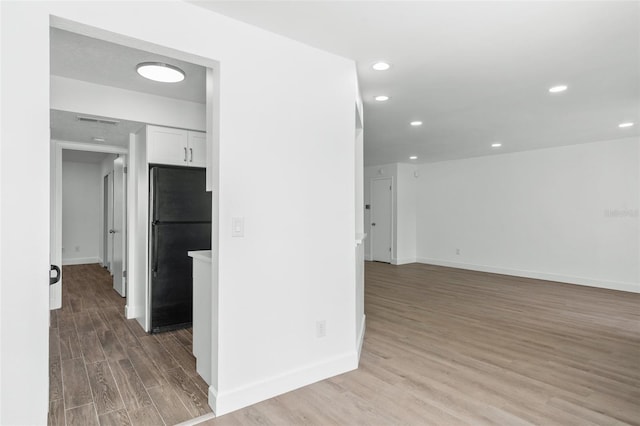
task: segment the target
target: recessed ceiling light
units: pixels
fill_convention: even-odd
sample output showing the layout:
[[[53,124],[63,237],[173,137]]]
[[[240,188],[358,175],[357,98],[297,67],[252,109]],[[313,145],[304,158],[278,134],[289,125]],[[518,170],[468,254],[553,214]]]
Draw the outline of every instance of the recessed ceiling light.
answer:
[[[631,127],[635,124],[632,122],[623,122],[625,123],[621,123],[617,126],[620,128],[626,128]]]
[[[550,88],[549,91],[551,93],[558,93],[563,92],[567,90],[568,86],[564,85],[558,85]]]
[[[168,83],[176,83],[184,80],[186,74],[179,68],[165,63],[157,62],[145,62],[137,65],[136,70],[141,76],[154,81]]]
[[[410,156],[409,159],[411,160],[415,160],[419,157],[415,156]]]
[[[381,102],[389,100],[389,97],[385,95],[378,95],[380,96],[375,96],[374,100]]]
[[[491,144],[491,147],[494,148],[498,148],[502,146],[502,144],[500,143],[495,143]]]
[[[378,62],[374,64],[373,63],[372,67],[374,70],[379,71],[384,71],[389,69],[390,67],[390,65],[388,63],[384,62]]]
[[[105,142],[105,138],[99,137],[94,137],[91,139],[95,142]]]
[[[421,126],[423,124],[422,121],[413,121],[409,123],[411,124],[409,125],[414,126]]]

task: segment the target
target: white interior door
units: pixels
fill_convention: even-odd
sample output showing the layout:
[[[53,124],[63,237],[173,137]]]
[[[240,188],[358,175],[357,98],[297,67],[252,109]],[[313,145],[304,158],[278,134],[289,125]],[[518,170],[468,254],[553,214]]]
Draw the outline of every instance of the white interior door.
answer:
[[[103,179],[103,195],[102,214],[103,218],[102,223],[102,266],[108,270],[109,270],[109,260],[108,251],[110,235],[109,232],[109,211],[110,207],[109,200],[109,178],[106,174]]]
[[[390,263],[391,259],[392,235],[391,236],[392,226],[392,182],[390,178],[385,178],[381,179],[374,179],[371,183],[371,245],[372,260]]]
[[[113,221],[114,217],[113,188],[114,190],[113,179],[114,172],[110,172],[107,176],[107,224],[108,228],[107,241],[107,251],[105,256],[106,258],[107,268],[109,272],[113,275],[113,247],[114,225]]]
[[[126,281],[124,276],[126,253],[126,184],[125,161],[124,156],[120,156],[114,160],[113,183],[113,226],[111,229],[113,254],[111,271],[113,276],[113,288],[124,298],[126,294]]]

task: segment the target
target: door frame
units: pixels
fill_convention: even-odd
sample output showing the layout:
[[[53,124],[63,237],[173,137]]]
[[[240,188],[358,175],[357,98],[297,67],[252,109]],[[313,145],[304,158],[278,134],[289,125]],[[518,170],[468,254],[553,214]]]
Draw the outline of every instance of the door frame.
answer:
[[[374,208],[372,201],[373,199],[374,181],[385,180],[389,180],[391,185],[390,196],[391,203],[390,204],[390,246],[391,247],[389,264],[393,264],[393,259],[395,259],[395,246],[394,242],[395,234],[395,229],[394,225],[395,219],[394,209],[395,203],[395,185],[393,176],[385,176],[381,177],[370,178],[369,189],[369,202],[371,206],[369,217],[369,230],[371,235],[369,240],[370,248],[369,252],[372,262],[374,256],[373,252],[374,248],[374,233],[371,225]]]
[[[113,161],[113,169],[112,174],[113,178],[112,199],[112,221],[113,229],[121,235],[117,239],[116,234],[112,234],[111,264],[114,288],[122,297],[126,297],[127,293],[127,281],[126,277],[128,266],[128,255],[127,250],[129,246],[127,242],[128,235],[127,231],[128,213],[128,193],[128,155],[119,155]],[[118,262],[115,261],[115,254],[117,249],[121,251]],[[122,203],[117,210],[117,199],[120,199]],[[118,190],[121,192],[122,197],[115,197]],[[117,227],[117,220],[119,214],[121,222]],[[122,175],[122,181],[118,182],[118,175]],[[116,266],[114,266],[119,264],[118,274],[116,276]],[[118,283],[121,289],[116,288]]]
[[[114,154],[128,154],[128,149],[117,146],[101,145],[86,143],[52,140],[52,147],[51,154],[52,158],[51,183],[52,190],[51,199],[51,210],[50,249],[51,263],[55,265],[62,265],[62,152],[64,149],[71,150],[95,152]],[[61,271],[59,282],[49,287],[49,305],[50,310],[57,309],[62,306],[62,289],[63,275]]]

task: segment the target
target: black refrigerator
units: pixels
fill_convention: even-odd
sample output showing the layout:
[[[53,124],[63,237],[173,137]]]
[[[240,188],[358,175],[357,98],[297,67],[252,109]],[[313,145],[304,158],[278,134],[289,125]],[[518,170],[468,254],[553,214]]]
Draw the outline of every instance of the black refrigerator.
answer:
[[[150,166],[150,173],[150,297],[150,332],[155,333],[189,327],[192,323],[193,290],[192,261],[186,252],[194,250],[211,250],[211,223],[212,201],[211,193],[206,191],[206,180],[205,169],[163,166]]]

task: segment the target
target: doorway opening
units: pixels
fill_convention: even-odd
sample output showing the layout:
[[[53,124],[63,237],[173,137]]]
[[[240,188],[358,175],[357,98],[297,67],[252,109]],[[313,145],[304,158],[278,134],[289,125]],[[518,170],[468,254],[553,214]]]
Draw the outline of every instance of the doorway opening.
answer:
[[[144,142],[134,137],[143,127],[151,125],[206,132],[207,146],[206,162],[208,175],[218,154],[208,148],[217,146],[216,115],[219,94],[212,88],[219,77],[219,66],[217,62],[105,32],[76,23],[52,18],[51,37],[51,65],[52,93],[64,89],[64,96],[51,96],[52,160],[52,205],[51,264],[63,264],[61,215],[58,197],[63,152],[69,150],[99,151],[112,156],[111,170],[102,169],[96,180],[100,192],[99,265],[77,265],[79,269],[68,269],[68,281],[62,280],[50,289],[52,310],[63,305],[63,286],[68,285],[64,294],[71,294],[71,309],[53,310],[51,323],[59,340],[59,352],[50,354],[50,377],[64,377],[75,368],[88,374],[89,388],[77,396],[83,401],[68,403],[66,394],[61,398],[66,379],[53,384],[50,391],[51,415],[58,417],[61,409],[62,418],[83,407],[93,407],[90,416],[106,417],[123,412],[133,423],[137,415],[155,424],[174,424],[211,412],[208,402],[209,385],[196,373],[192,351],[193,343],[191,330],[178,330],[155,336],[148,335],[137,321],[141,310],[131,309],[133,279],[139,287],[146,285],[133,269],[146,273],[147,261],[140,251],[148,243],[140,238],[148,223],[135,217],[140,205],[148,203],[148,188],[140,177],[148,171]],[[159,56],[175,57],[184,64],[188,77],[203,69],[199,93],[171,93],[167,87],[141,80],[123,83],[130,75],[117,74],[114,68],[128,60],[140,62]],[[92,397],[92,375],[103,377],[109,389],[116,389],[112,396],[113,406],[102,406],[102,399]],[[80,125],[92,120],[109,128],[104,136],[83,131]],[[86,296],[78,286],[85,276],[95,285],[96,297]],[[136,397],[155,402],[146,406],[146,411],[127,404]],[[137,378],[136,395],[126,395],[128,377]],[[172,412],[163,411],[166,401],[177,401]],[[208,190],[217,182],[214,174],[207,177]],[[209,231],[213,246],[217,245],[217,232]],[[112,141],[120,135],[122,129],[126,137],[119,144]],[[81,38],[82,49],[69,47]],[[107,63],[97,67],[91,62],[106,59]],[[196,155],[194,145],[190,145],[190,159]],[[120,66],[128,72],[136,67]],[[126,128],[127,122],[137,127]],[[108,127],[109,122],[119,124]]]
[[[108,265],[112,272],[114,253],[120,259],[124,258],[127,245],[126,226],[127,221],[126,180],[123,166],[120,170],[120,191],[115,194],[113,184],[109,180],[109,176],[113,177],[116,164],[125,164],[127,148],[112,146],[106,146],[69,142],[52,141],[51,194],[51,255],[53,264],[66,265],[95,264]],[[50,303],[52,310],[62,306],[62,288],[64,280],[63,272],[60,281],[50,287]],[[120,235],[116,247],[112,242],[114,238],[105,237],[104,228],[108,227],[107,235]],[[125,297],[123,284],[114,276],[114,284],[120,285],[120,296]],[[119,230],[114,229],[113,218],[118,220]],[[104,211],[111,211],[105,222]],[[120,267],[126,271],[126,263],[121,263]]]

